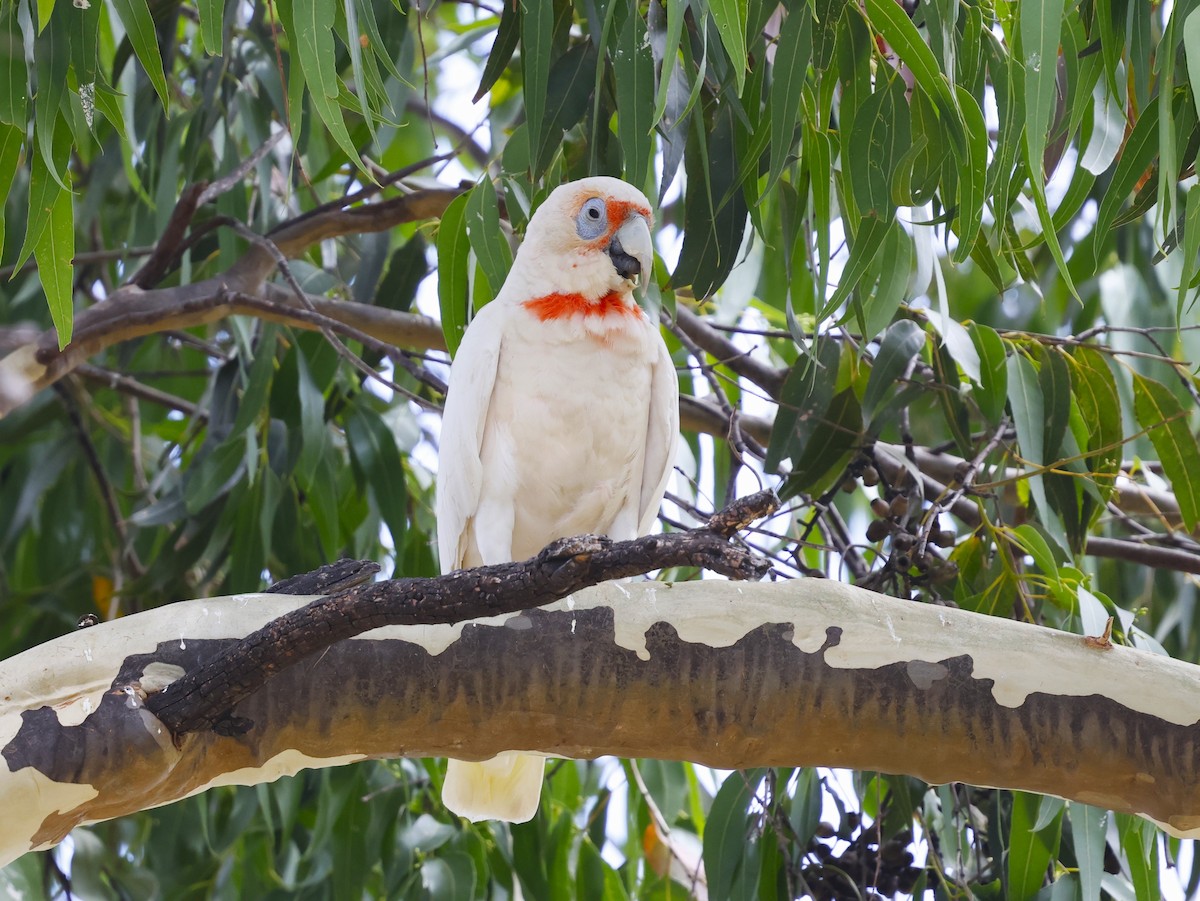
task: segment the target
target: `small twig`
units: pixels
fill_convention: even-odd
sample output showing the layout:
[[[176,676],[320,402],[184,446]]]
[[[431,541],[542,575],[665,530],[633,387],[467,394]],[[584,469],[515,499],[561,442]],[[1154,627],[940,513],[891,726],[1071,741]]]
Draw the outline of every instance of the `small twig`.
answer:
[[[1000,422],[981,449],[963,469],[957,474],[955,486],[936,496],[924,516],[917,537],[915,555],[918,559],[924,554],[930,535],[941,512],[955,507],[960,498],[973,488],[975,479],[981,467],[991,453],[1004,439],[1008,432],[1009,424],[1007,417],[1002,417]]]
[[[98,382],[132,397],[148,401],[178,411],[191,418],[206,420],[208,414],[191,402],[144,384],[129,376],[90,364],[82,364],[75,370],[78,374],[92,381]]]
[[[342,347],[355,368],[411,401],[428,410],[440,410],[438,405],[387,379],[354,354],[337,337],[331,340],[328,333],[337,332],[392,359],[401,356],[401,352],[350,325],[318,312],[308,303],[304,308],[284,307],[270,300],[238,292],[229,292],[225,297],[242,305],[264,312],[272,312],[287,318],[312,325],[336,348]],[[430,379],[436,378],[430,373]]]
[[[121,513],[115,490],[100,460],[99,455],[84,422],[77,403],[66,386],[57,384],[56,390],[63,402],[88,466],[96,482],[107,514],[120,547],[117,557],[127,566],[135,577],[143,576],[146,570],[138,558],[131,542],[125,520]]]

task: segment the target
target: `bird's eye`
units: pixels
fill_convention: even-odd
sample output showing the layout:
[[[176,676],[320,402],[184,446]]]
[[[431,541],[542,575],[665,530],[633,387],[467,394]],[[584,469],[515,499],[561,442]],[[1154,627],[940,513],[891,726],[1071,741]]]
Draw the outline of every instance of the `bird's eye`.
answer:
[[[593,240],[602,236],[607,228],[607,209],[602,198],[594,197],[584,203],[577,217],[577,235],[584,240]]]

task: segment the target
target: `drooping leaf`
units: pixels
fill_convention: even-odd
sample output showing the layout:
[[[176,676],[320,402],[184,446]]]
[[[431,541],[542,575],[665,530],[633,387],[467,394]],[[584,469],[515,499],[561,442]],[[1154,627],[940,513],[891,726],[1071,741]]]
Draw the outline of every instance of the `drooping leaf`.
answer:
[[[564,132],[578,123],[587,110],[587,102],[592,90],[591,74],[597,69],[598,56],[594,47],[591,43],[574,46],[555,61],[550,73],[550,83],[545,101],[545,118],[534,166],[535,173],[543,173],[562,146]]]
[[[925,346],[926,336],[923,328],[916,322],[910,319],[900,319],[887,329],[881,341],[879,351],[872,366],[861,404],[863,414],[869,426],[880,404],[887,398],[894,387],[907,370],[914,356]]]
[[[352,409],[345,421],[347,441],[352,461],[367,486],[383,520],[390,531],[394,547],[401,548],[404,543],[408,519],[408,496],[404,465],[391,432],[378,414],[360,403]]]
[[[28,73],[25,58],[23,37],[18,24],[16,3],[0,5],[0,122],[25,128],[28,99]]]
[[[339,100],[342,93],[342,85],[335,66],[336,56],[333,28],[337,15],[335,0],[294,0],[291,4],[291,19],[289,31],[313,105],[337,145],[354,165],[363,170],[363,163],[346,126]],[[280,3],[280,12],[284,15],[285,4]],[[290,24],[285,16],[285,29]],[[139,0],[123,0],[123,2],[139,2]]]
[[[788,155],[793,145],[797,126],[800,120],[801,102],[812,50],[812,20],[806,4],[786,15],[781,29],[773,66],[771,89],[768,100],[770,111],[770,159],[767,184],[763,192],[769,192],[782,172]]]
[[[617,125],[618,135],[625,158],[625,180],[642,189],[646,188],[654,147],[653,138],[655,89],[653,53],[648,42],[646,24],[634,7],[629,13],[617,39],[619,64],[614,67],[618,109]]]
[[[521,36],[521,17],[518,12],[521,5],[509,2],[502,5],[499,23],[493,45],[484,66],[480,82],[471,102],[476,103],[494,86],[513,56]]]
[[[494,185],[489,177],[485,176],[468,195],[464,213],[466,229],[471,247],[490,286],[493,297],[498,293],[506,278],[512,263],[512,253],[505,234],[501,229],[498,200]]]
[[[972,322],[967,327],[980,359],[980,376],[979,389],[975,394],[976,401],[985,417],[994,424],[998,424],[1004,412],[1007,399],[1007,380],[1006,353],[1003,341],[994,330],[981,324]]]
[[[1194,530],[1200,520],[1200,447],[1190,426],[1186,410],[1167,387],[1156,380],[1134,373],[1133,378],[1135,415],[1139,424],[1144,428],[1158,454],[1164,471],[1171,482],[1186,529]]]
[[[754,840],[750,809],[756,785],[763,777],[765,770],[734,771],[726,778],[713,801],[705,826],[703,837],[703,858],[710,896],[715,899],[734,897],[735,886],[757,878],[757,871],[749,873],[750,849]]]
[[[169,110],[169,100],[166,79],[153,20],[146,0],[112,0],[115,8],[137,57],[155,89],[163,105],[164,111]],[[328,51],[332,55],[332,40]],[[329,21],[333,22],[331,11]]]
[[[470,243],[466,227],[466,215],[467,195],[460,195],[447,208],[440,222],[437,239],[438,255],[438,291],[442,328],[447,347],[452,356],[461,342],[468,320],[468,262]]]
[[[1071,802],[1069,812],[1074,852],[1077,863],[1083,898],[1100,898],[1101,880],[1104,874],[1104,859],[1105,841],[1108,812],[1079,802]]]
[[[1089,453],[1088,465],[1097,477],[1097,485],[1103,497],[1114,491],[1114,480],[1120,468],[1122,456],[1121,447],[1123,436],[1120,396],[1111,370],[1099,352],[1086,346],[1076,348],[1069,359],[1073,366],[1072,390],[1089,434],[1086,446]]]
[[[908,106],[904,97],[905,88],[902,79],[895,78],[866,97],[857,111],[847,151],[851,182],[858,211],[863,215],[873,215],[888,223],[895,212],[891,188],[893,176],[900,158],[910,144]]]
[[[824,416],[832,397],[841,351],[839,341],[818,339],[812,354],[800,357],[790,370],[781,389],[779,409],[772,430],[765,465],[768,470],[775,470],[785,458],[798,459],[819,419]]]
[[[224,8],[224,0],[198,0],[198,10],[200,21],[200,34],[204,48],[209,55],[222,55],[222,43]]]
[[[729,59],[735,80],[737,96],[741,96],[745,83],[747,68],[747,56],[746,35],[748,11],[748,0],[709,0],[709,9]]]
[[[1050,824],[1040,829],[1036,828],[1038,811],[1043,799],[1039,796],[1021,792],[1013,792],[1012,818],[1009,835],[1008,886],[1007,897],[1015,901],[1028,901],[1036,896],[1044,883],[1050,862],[1057,853],[1061,835],[1062,809],[1060,805]]]
[[[748,209],[742,192],[737,187],[738,166],[734,150],[732,110],[726,105],[717,114],[711,135],[701,137],[695,128],[689,140],[688,165],[689,188],[684,211],[684,240],[677,266],[671,281],[672,287],[692,286],[696,298],[708,297],[724,282],[737,260],[745,231]],[[707,167],[701,149],[702,140],[707,144]]]
[[[1043,410],[1045,417],[1044,442],[1043,446],[1044,462],[1050,462],[1058,457],[1069,418],[1071,389],[1070,371],[1063,354],[1056,348],[1051,347],[1043,351],[1038,375],[1043,401]]]
[[[540,147],[545,139],[545,117],[551,61],[554,14],[551,2],[534,2],[522,5],[521,20],[521,60],[524,80],[523,93],[527,126],[531,141],[531,146]]]
[[[71,191],[57,188],[51,201],[48,220],[33,245],[33,252],[38,264],[38,272],[58,337],[58,343],[60,350],[70,342],[73,328],[73,296],[74,216]]]
[[[1039,185],[1044,179],[1042,159],[1055,108],[1059,49],[1064,0],[1026,0],[1019,7],[1020,31],[1025,89],[1025,125],[1027,156],[1031,180]]]

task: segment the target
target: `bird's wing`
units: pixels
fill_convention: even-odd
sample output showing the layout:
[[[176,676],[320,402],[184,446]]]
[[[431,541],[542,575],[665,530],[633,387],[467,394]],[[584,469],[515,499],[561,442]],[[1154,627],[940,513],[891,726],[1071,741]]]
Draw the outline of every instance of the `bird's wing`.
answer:
[[[463,567],[466,554],[471,522],[479,506],[482,483],[481,453],[490,403],[495,384],[501,347],[503,309],[493,303],[482,310],[467,329],[452,367],[441,430],[436,505],[438,544],[441,568],[444,573]]]
[[[645,455],[639,505],[638,534],[644,535],[649,533],[656,517],[672,470],[679,433],[678,382],[673,362],[664,343],[660,339],[658,354],[653,369]]]

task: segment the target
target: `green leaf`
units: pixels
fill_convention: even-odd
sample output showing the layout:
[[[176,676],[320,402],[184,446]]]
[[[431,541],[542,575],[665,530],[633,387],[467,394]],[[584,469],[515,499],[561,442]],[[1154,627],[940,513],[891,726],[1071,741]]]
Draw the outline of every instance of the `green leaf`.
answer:
[[[749,849],[754,840],[755,829],[749,810],[754,794],[754,788],[766,773],[764,769],[734,771],[726,777],[713,801],[703,832],[703,861],[711,899],[724,899],[733,897],[734,886],[747,878],[745,872]]]
[[[800,491],[809,490],[832,474],[840,473],[844,467],[844,461],[861,445],[863,428],[861,409],[853,388],[848,387],[832,397],[824,417],[815,422],[812,433],[781,492],[781,496],[791,496]]]
[[[1182,40],[1185,49],[1188,78],[1191,88],[1191,95],[1198,111],[1200,114],[1200,9],[1195,9],[1185,18],[1182,30]]]
[[[437,236],[438,258],[438,290],[442,329],[448,349],[452,357],[460,343],[468,321],[468,262],[470,247],[465,218],[466,207],[469,197],[464,194],[452,201],[441,218]]]
[[[784,20],[777,44],[772,71],[771,89],[768,99],[770,114],[770,141],[769,172],[764,194],[770,191],[782,172],[794,142],[796,128],[800,120],[803,92],[812,51],[812,17],[806,4],[788,14]]]
[[[526,122],[530,137],[531,146],[540,148],[546,136],[544,125],[552,50],[552,36],[554,20],[553,3],[543,0],[522,4],[521,23],[521,59],[524,81],[523,88]]]
[[[794,462],[798,459],[818,422],[824,416],[833,394],[841,352],[840,341],[818,338],[811,354],[800,357],[790,370],[781,389],[779,408],[772,429],[765,464],[767,470],[776,471],[783,460],[790,457]]]
[[[57,334],[60,350],[70,342],[73,325],[73,272],[72,261],[74,257],[74,217],[71,191],[59,189],[51,202],[48,221],[33,246],[34,256],[38,263],[38,272]]]
[[[1105,873],[1104,864],[1108,812],[1073,800],[1070,805],[1069,812],[1074,853],[1076,858],[1083,899],[1101,898],[1101,881]]]
[[[353,407],[345,421],[346,435],[352,461],[366,484],[383,520],[387,524],[395,548],[403,547],[407,528],[408,516],[408,497],[404,465],[391,432],[377,413],[360,404]]]
[[[1040,467],[1047,462],[1045,454],[1045,403],[1038,374],[1031,362],[1021,353],[1015,353],[1007,359],[1007,376],[1010,404],[1022,459]],[[1038,509],[1042,524],[1065,552],[1070,546],[1062,526],[1049,503],[1041,473],[1029,476],[1029,485]]]
[[[70,35],[64,15],[68,7],[64,6],[52,28],[42,32],[35,41],[34,56],[38,90],[34,106],[34,138],[51,175],[62,189],[69,188],[65,167],[66,160],[56,142],[61,102],[67,90],[66,83],[70,57]]]
[[[245,434],[237,433],[190,468],[184,482],[184,496],[187,512],[193,516],[218,498],[225,495],[240,480],[245,458]]]
[[[1182,320],[1185,310],[1185,302],[1189,289],[1200,270],[1200,185],[1193,185],[1187,190],[1184,218],[1184,234],[1181,261],[1180,281],[1177,288],[1176,305],[1176,315],[1178,320]],[[1187,304],[1189,311],[1192,304]],[[1195,18],[1194,14],[1189,20]]]
[[[647,37],[646,25],[635,5],[630,10],[617,41],[618,64],[614,65],[618,115],[617,120],[618,135],[625,158],[625,180],[642,190],[646,189],[654,148],[654,56]]]
[[[202,41],[202,45],[209,55],[221,56],[223,46],[223,32],[224,0],[198,0],[197,8],[200,20],[200,27],[199,31]]]
[[[1025,126],[1027,157],[1031,181],[1038,186],[1044,184],[1043,155],[1055,108],[1058,59],[1064,0],[1024,0],[1019,7],[1021,49],[1025,89]]]
[[[1085,345],[1076,348],[1068,359],[1073,366],[1072,388],[1083,420],[1088,429],[1087,449],[1089,453],[1088,466],[1096,476],[1097,487],[1105,498],[1115,489],[1115,478],[1121,466],[1123,433],[1120,396],[1111,370],[1101,353]]]
[[[519,14],[520,4],[507,2],[502,5],[499,24],[492,47],[485,64],[479,85],[471,103],[477,103],[494,85],[504,71],[512,57],[520,40],[521,32],[521,18]]]
[[[1106,236],[1120,207],[1132,192],[1152,164],[1157,152],[1157,136],[1159,112],[1159,98],[1157,94],[1147,107],[1143,109],[1132,130],[1119,157],[1116,168],[1098,210],[1093,242],[1094,254],[1099,254]]]
[[[24,128],[27,120],[28,92],[28,73],[25,59],[24,42],[17,20],[17,3],[0,4],[0,103],[0,121]]]
[[[667,108],[669,90],[676,70],[686,8],[684,0],[665,0],[667,24],[663,48],[663,58],[659,73],[659,79],[654,106],[653,125],[657,126],[662,120]]]
[[[263,326],[262,333],[254,348],[253,358],[247,368],[243,362],[244,372],[244,388],[231,434],[243,432],[251,427],[264,407],[268,398],[275,370],[275,354],[278,326],[268,323]]]
[[[153,20],[146,0],[113,0],[114,6],[125,30],[136,55],[161,100],[165,112],[169,110],[168,90]],[[305,70],[311,74],[312,70],[305,66]],[[330,55],[334,51],[330,45]]]
[[[861,403],[862,412],[869,426],[878,408],[903,376],[912,360],[925,347],[926,337],[924,329],[916,322],[910,319],[901,319],[891,325],[884,334],[879,351],[873,363]]]
[[[986,193],[985,189],[988,148],[988,136],[983,115],[974,97],[960,85],[957,89],[958,104],[965,124],[967,152],[965,161],[960,162],[957,222],[959,241],[952,258],[955,262],[962,262],[971,256],[982,222],[982,216]]]
[[[1200,448],[1190,427],[1186,410],[1162,382],[1133,373],[1135,415],[1140,425],[1145,428],[1175,493],[1185,526],[1190,531],[1195,529],[1200,521]]]
[[[1011,530],[1011,535],[1024,552],[1030,556],[1043,574],[1051,578],[1057,579],[1058,568],[1055,556],[1050,545],[1039,531],[1030,524],[1025,523]]]
[[[746,36],[748,9],[747,0],[709,0],[709,8],[732,67],[736,85],[736,95],[740,97],[744,88],[747,69],[747,57]]]
[[[16,126],[0,123],[0,197],[7,197],[19,164],[24,144],[24,131]],[[5,217],[0,214],[0,251],[4,248],[5,228]]]
[[[890,223],[873,215],[864,215],[860,222],[858,231],[854,236],[847,262],[841,274],[837,288],[818,314],[818,321],[822,321],[843,304],[849,297],[851,292],[859,287],[863,276],[869,269],[882,248]]]
[[[587,102],[592,90],[592,75],[598,68],[598,54],[593,44],[587,42],[573,47],[555,61],[550,73],[550,84],[546,98],[546,115],[540,143],[534,163],[534,171],[539,175],[545,171],[562,147],[564,132],[573,127],[587,111]]]
[[[1007,382],[1006,353],[1003,341],[993,328],[972,321],[967,327],[980,359],[980,376],[979,389],[974,395],[982,413],[992,424],[998,424],[1004,413],[1007,397]]]
[[[895,78],[866,97],[856,112],[848,146],[845,150],[849,164],[851,185],[859,212],[889,222],[896,212],[892,196],[892,180],[900,158],[911,143],[908,105],[904,97],[905,87],[902,79]]]
[[[37,11],[37,31],[38,35],[43,33],[51,19],[56,5],[55,0],[36,0],[35,4]]]
[[[1133,815],[1117,815],[1121,842],[1122,856],[1127,864],[1136,895],[1137,901],[1160,901],[1163,897],[1160,886],[1159,873],[1159,840],[1158,831],[1153,824]]]
[[[913,254],[912,240],[899,221],[894,220],[889,227],[879,257],[880,275],[875,289],[862,304],[865,337],[872,338],[890,323],[906,294],[912,270]]]
[[[789,821],[796,838],[798,847],[806,847],[815,834],[819,825],[823,804],[823,794],[821,780],[815,767],[805,766],[798,771],[795,792],[791,802]]]
[[[684,239],[678,263],[671,281],[672,287],[692,286],[696,298],[707,298],[725,281],[736,262],[746,228],[748,210],[743,194],[737,186],[738,169],[733,140],[733,114],[729,104],[724,104],[716,114],[711,135],[700,134],[699,126],[693,128],[689,139],[687,159],[688,188],[684,212]]]
[[[342,91],[335,64],[337,59],[333,29],[337,16],[334,0],[294,0],[291,10],[291,30],[289,36],[293,42],[304,78],[310,90],[313,105],[336,143],[355,166],[365,171],[360,155],[349,134],[339,101]]]
[[[1013,901],[1026,901],[1035,897],[1045,881],[1050,861],[1056,856],[1061,836],[1062,811],[1061,806],[1049,826],[1039,830],[1034,828],[1042,797],[1022,792],[1013,792],[1012,819],[1009,836],[1008,887],[1007,897]]]
[[[94,84],[97,79],[97,50],[102,4],[92,3],[83,8],[73,5],[72,13],[69,17],[70,27],[71,65],[74,69],[77,83],[74,88],[77,92],[84,85]]]
[[[965,129],[961,114],[957,108],[955,96],[933,53],[902,6],[894,0],[866,0],[866,11],[872,24],[913,73],[918,84],[934,102],[939,116],[960,158],[964,158],[967,152]]]
[[[472,191],[468,193],[464,216],[469,241],[494,296],[498,293],[506,278],[512,263],[512,252],[500,223],[498,198],[492,181],[485,175]]]
[[[1043,453],[1045,463],[1058,458],[1070,413],[1071,384],[1070,371],[1063,354],[1056,348],[1051,347],[1044,350],[1039,371],[1039,383],[1043,399],[1043,411],[1045,415]]]

